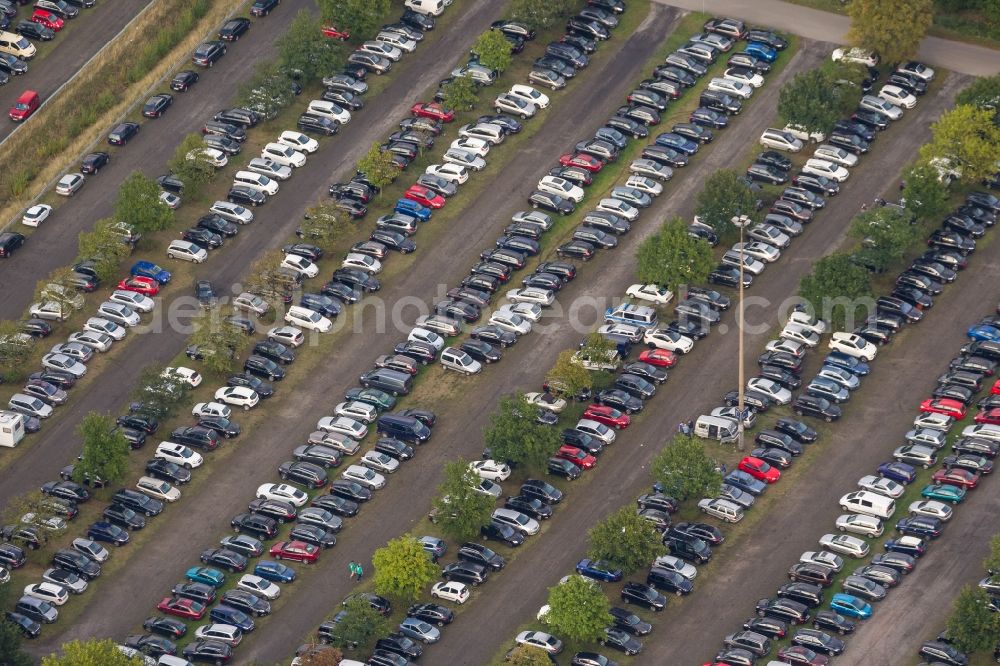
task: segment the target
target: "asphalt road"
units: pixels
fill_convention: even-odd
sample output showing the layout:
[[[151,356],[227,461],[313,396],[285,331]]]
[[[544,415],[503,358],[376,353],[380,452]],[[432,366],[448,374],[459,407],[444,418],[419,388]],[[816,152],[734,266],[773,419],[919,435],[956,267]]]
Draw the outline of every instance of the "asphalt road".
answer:
[[[115,573],[114,585],[82,600],[89,604],[79,621],[60,636],[46,635],[38,649],[43,652],[51,642],[95,635],[124,635],[154,608],[159,593],[174,583],[183,563],[196,561],[199,551],[219,537],[222,518],[243,510],[259,483],[276,480],[275,470],[294,444],[304,440],[316,422],[371,364],[373,358],[406,336],[395,330],[383,330],[374,313],[364,312],[363,330],[344,339],[328,367],[298,385],[294,400],[272,405],[273,417],[242,437],[238,449],[255,453],[227,458],[225,481],[200,489],[198,500],[158,518],[160,535],[185,533],[184,541],[164,550],[150,546]],[[513,358],[489,369],[486,375],[470,380],[477,385],[458,410],[429,405],[442,413],[431,443],[422,447],[416,460],[407,464],[362,512],[357,523],[338,536],[338,547],[324,553],[315,569],[324,582],[287,589],[275,618],[245,640],[239,658],[269,663],[284,659],[348,591],[350,583],[343,574],[350,559],[370,562],[373,550],[406,530],[427,511],[444,463],[458,455],[475,456],[481,443],[467,434],[478,430],[494,407],[499,394],[522,382],[519,355],[527,352],[548,360],[567,345],[565,337],[531,336],[508,352]],[[590,104],[591,99],[622,100],[648,56],[656,50],[678,16],[676,11],[658,8],[623,45],[618,34],[605,48],[617,48],[631,57],[605,60],[604,69],[587,70],[590,85],[575,85],[566,90],[570,98],[559,102],[563,113],[546,115],[537,136],[545,138],[522,151],[523,168],[508,168],[497,174],[475,207],[491,213],[483,217],[463,216],[446,229],[435,229],[432,223],[416,237],[421,249],[409,258],[418,263],[405,279],[386,284],[377,296],[389,303],[415,297],[428,302],[445,286],[459,283],[476,248],[489,246],[516,210],[523,208],[528,185],[546,172],[563,146],[571,145],[604,122],[611,104]],[[495,17],[489,12],[480,13],[478,8],[460,19],[452,34],[474,35]],[[396,109],[384,114],[390,122],[405,114]],[[351,157],[344,157],[346,166],[355,163]],[[425,384],[420,391],[434,390]]]
[[[851,23],[848,17],[779,0],[654,0],[662,3],[694,11],[699,11],[743,19],[755,25],[764,25],[812,39],[830,41],[841,44],[848,42],[846,36]],[[1000,51],[981,46],[934,37],[926,37],[921,44],[917,58],[923,61],[956,72],[978,76],[989,76],[1000,73]]]
[[[353,119],[330,144],[310,157],[309,165],[285,184],[273,201],[257,210],[255,222],[227,244],[222,255],[195,268],[196,279],[210,279],[216,286],[237,284],[252,259],[288,240],[301,219],[305,208],[325,195],[329,183],[353,173],[353,166],[375,141],[387,135],[400,119],[408,116],[416,92],[435,84],[467,48],[467,43],[500,15],[503,3],[470,3],[454,7],[463,13],[456,18],[435,49],[422,48],[401,62],[389,86],[380,94],[379,100],[355,115]],[[10,480],[0,486],[0,504],[49,480],[53,473],[53,460],[70,461],[77,455],[76,425],[89,412],[114,412],[128,403],[128,397],[144,367],[162,365],[182,351],[187,335],[167,325],[153,336],[131,342],[93,382],[101,388],[75,389],[73,398],[62,409],[63,413],[25,443],[26,448],[3,472]],[[183,116],[189,121],[175,136],[182,136],[198,122],[224,106],[219,101],[198,100],[198,108]],[[157,158],[144,168],[155,174],[174,149],[172,145],[162,154],[153,148]],[[156,316],[161,316],[172,307],[169,298],[160,298]],[[294,7],[283,2],[282,11],[268,18],[292,16]],[[229,73],[220,85],[238,86]],[[446,258],[463,249],[459,242],[450,255],[440,255]],[[441,58],[442,53],[454,54],[454,58]],[[169,112],[159,123],[171,120]],[[138,149],[129,156],[145,154]],[[197,85],[212,84],[204,79]],[[112,175],[103,171],[98,178]],[[159,254],[149,257],[159,262]],[[219,74],[218,67],[208,75]],[[415,256],[423,259],[424,250]],[[365,354],[367,364],[372,354]]]
[[[154,0],[103,0],[91,9],[81,9],[81,14],[67,24],[54,41],[56,47],[41,60],[29,63],[29,72],[22,77],[11,77],[11,81],[0,89],[0,109],[9,109],[25,89],[37,91],[43,100],[47,100],[55,90],[77,73],[81,66],[120,32],[125,25]],[[32,6],[19,7],[18,15],[11,20],[11,29],[21,20],[31,17]],[[15,123],[5,121],[0,129],[1,140],[19,126]]]
[[[143,122],[139,136],[120,149],[102,142],[94,150],[107,150],[113,159],[97,176],[88,176],[85,186],[71,199],[54,211],[52,218],[34,231],[24,246],[10,258],[0,263],[0,292],[5,296],[0,302],[0,319],[18,319],[31,303],[37,281],[57,268],[71,265],[76,256],[78,233],[91,230],[96,220],[111,216],[120,183],[135,170],[152,177],[164,174],[177,146],[187,134],[199,131],[203,122],[235,100],[240,86],[253,72],[259,62],[271,59],[276,51],[274,35],[284,34],[297,12],[315,6],[310,0],[285,0],[277,11],[262,19],[255,20],[253,28],[237,42],[230,45],[227,55],[214,68],[198,68],[201,79],[188,93],[174,93],[174,103],[162,118]],[[254,237],[262,243],[261,233],[242,234],[238,246],[248,243],[246,237]],[[164,257],[158,252],[152,259],[159,261]],[[252,257],[255,252],[252,245],[246,249]],[[111,128],[100,128],[101,135]],[[169,81],[162,88],[167,92]]]

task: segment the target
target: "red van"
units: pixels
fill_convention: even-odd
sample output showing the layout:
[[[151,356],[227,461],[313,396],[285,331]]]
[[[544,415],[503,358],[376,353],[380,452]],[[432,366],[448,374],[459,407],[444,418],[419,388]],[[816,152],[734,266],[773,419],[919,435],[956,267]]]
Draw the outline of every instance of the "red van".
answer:
[[[41,102],[40,97],[37,92],[29,90],[23,93],[9,110],[9,115],[12,120],[16,122],[24,121],[38,109]]]

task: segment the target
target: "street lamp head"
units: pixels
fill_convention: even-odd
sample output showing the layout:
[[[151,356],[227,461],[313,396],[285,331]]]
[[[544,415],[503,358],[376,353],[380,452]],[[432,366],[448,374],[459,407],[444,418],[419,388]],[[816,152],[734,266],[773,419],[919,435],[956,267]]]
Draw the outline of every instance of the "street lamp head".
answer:
[[[742,229],[751,223],[751,219],[749,216],[741,214],[740,212],[736,212],[738,214],[731,219],[731,223],[737,227]]]

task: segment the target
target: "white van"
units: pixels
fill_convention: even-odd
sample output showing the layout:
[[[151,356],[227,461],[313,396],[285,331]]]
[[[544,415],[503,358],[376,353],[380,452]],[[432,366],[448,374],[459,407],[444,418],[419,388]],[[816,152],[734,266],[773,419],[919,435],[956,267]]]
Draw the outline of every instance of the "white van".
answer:
[[[443,0],[405,0],[405,7],[419,13],[435,16],[439,16],[443,13],[445,4]]]
[[[474,359],[468,354],[460,349],[452,347],[448,347],[443,350],[440,358],[440,362],[445,369],[454,370],[467,375],[477,374],[482,371],[482,366],[480,362]]]
[[[654,309],[646,306],[638,305],[628,303],[624,303],[614,308],[607,308],[604,318],[606,322],[613,323],[622,323],[634,325],[644,330],[655,328],[658,323],[657,313]]]
[[[241,170],[236,172],[234,179],[234,186],[244,186],[264,193],[270,196],[277,193],[279,188],[277,181],[273,180],[262,174],[250,171]]]
[[[844,495],[839,502],[840,506],[845,510],[857,513],[873,516],[884,519],[890,518],[895,510],[895,501],[883,495],[868,491],[857,491]]]
[[[5,31],[0,31],[0,52],[7,53],[15,56],[20,59],[27,61],[36,56],[36,47],[22,35]]]
[[[697,437],[716,440],[722,443],[727,443],[737,441],[739,434],[739,426],[737,421],[728,417],[707,415],[702,415],[696,421],[694,426],[693,433]]]

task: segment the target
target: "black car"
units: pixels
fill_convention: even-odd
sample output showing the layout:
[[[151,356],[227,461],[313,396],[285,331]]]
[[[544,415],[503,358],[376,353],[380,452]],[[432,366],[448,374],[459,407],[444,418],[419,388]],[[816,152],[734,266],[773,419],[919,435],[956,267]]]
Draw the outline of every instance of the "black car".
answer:
[[[81,166],[81,172],[85,174],[97,174],[101,168],[107,165],[110,161],[110,155],[105,152],[94,152],[86,155],[83,160]]]
[[[594,401],[598,404],[612,407],[627,414],[632,414],[642,411],[643,405],[642,399],[636,394],[624,387],[620,387],[611,389],[604,389],[598,392],[594,397]],[[637,386],[653,386],[639,374],[626,373],[630,376],[629,382],[631,386],[633,383]],[[644,385],[638,385],[635,380],[643,380]]]
[[[648,137],[648,129],[644,124],[633,119],[624,116],[616,115],[607,120],[605,125],[636,138],[644,138]]]
[[[304,462],[300,461],[296,462],[289,461],[281,464],[278,469],[279,475],[284,480],[299,484],[304,485],[310,488],[320,488],[326,485],[329,479],[325,468],[310,462]]]
[[[872,111],[869,111],[859,108],[851,115],[850,119],[863,124],[878,131],[884,130],[888,127],[889,121],[883,114]]]
[[[521,495],[508,497],[504,505],[507,508],[515,510],[525,514],[537,520],[545,520],[552,516],[553,511],[551,506],[534,497],[529,497]]]
[[[223,245],[224,241],[222,236],[200,227],[186,229],[181,235],[182,239],[186,240],[208,250],[219,248]]]
[[[492,521],[488,524],[480,528],[481,535],[484,539],[500,541],[510,547],[515,547],[519,546],[523,543],[525,538],[523,534],[509,526]]]
[[[170,88],[175,91],[181,92],[185,92],[199,80],[200,76],[196,71],[186,70],[180,72],[172,78],[170,85]]]
[[[349,268],[341,268],[334,271],[332,276],[332,280],[341,282],[361,291],[370,292],[377,291],[382,287],[378,279],[361,270]]]
[[[433,603],[412,604],[408,609],[406,615],[409,617],[413,617],[439,627],[449,624],[454,620],[454,612],[450,609],[441,605]]]
[[[661,611],[667,606],[667,599],[653,588],[645,584],[633,582],[626,582],[621,591],[621,599],[627,604],[635,604],[656,612]]]
[[[251,513],[259,514],[272,518],[280,524],[294,520],[297,516],[297,510],[289,503],[278,500],[260,498],[249,502],[248,509]]]
[[[336,543],[336,537],[333,532],[318,525],[308,524],[299,524],[294,527],[289,534],[289,538],[311,544],[321,548],[328,548],[333,547]]]
[[[147,496],[135,490],[125,488],[118,491],[112,496],[111,501],[114,504],[125,507],[149,517],[159,515],[162,511],[164,506],[163,502]]]
[[[254,391],[263,399],[273,396],[274,390],[272,385],[248,373],[232,374],[227,380],[227,386],[236,386],[249,388]],[[238,435],[240,431],[238,424],[228,420],[223,421],[215,418],[203,417],[197,424],[216,430],[225,437],[232,437]]]
[[[338,299],[349,304],[357,303],[361,299],[361,295],[360,291],[352,286],[340,281],[333,280],[323,285],[321,289],[321,293]]]
[[[102,517],[112,523],[130,530],[142,529],[147,524],[144,518],[133,510],[126,507],[115,504],[110,504],[102,513]]]
[[[261,17],[269,15],[270,12],[278,7],[280,0],[256,0],[251,7],[250,12],[252,16]]]
[[[204,604],[209,604],[215,601],[216,595],[216,590],[213,586],[198,582],[184,581],[174,586],[172,590],[172,594],[177,596],[194,600]]]
[[[228,662],[232,656],[232,647],[227,643],[221,641],[213,640],[196,639],[195,641],[185,646],[183,650],[183,658],[187,660],[196,662],[221,663]]]
[[[231,237],[236,235],[239,231],[239,226],[236,224],[227,220],[216,214],[208,214],[199,218],[196,226],[210,231],[216,234],[226,237]]]
[[[335,495],[356,502],[365,502],[371,499],[372,495],[372,491],[354,482],[341,479],[336,479],[330,485],[330,494]]]
[[[390,633],[390,634],[377,640],[375,644],[375,650],[385,651],[397,654],[407,659],[417,659],[423,654],[423,650],[422,646],[413,640],[399,633]]]
[[[5,543],[0,543],[0,564],[10,568],[17,568],[22,566],[26,563],[27,559],[26,555],[23,549],[13,544]]]
[[[855,622],[833,611],[827,610],[818,610],[815,615],[812,622],[813,626],[818,629],[834,631],[841,635],[845,635],[851,633],[855,630],[856,626]]]
[[[41,41],[50,41],[54,39],[57,34],[51,29],[34,22],[26,20],[23,20],[18,22],[14,29],[15,32],[29,39]]]
[[[143,623],[143,628],[147,631],[176,639],[185,636],[188,627],[182,622],[172,618],[160,616],[154,616],[146,619]]]
[[[242,571],[246,568],[248,561],[246,556],[237,552],[223,548],[216,548],[203,551],[200,556],[200,561],[206,564],[214,565],[233,572]]]
[[[191,447],[209,451],[214,450],[220,445],[218,433],[213,429],[197,426],[181,426],[172,431],[170,437],[170,441]]]
[[[834,196],[840,192],[840,184],[827,177],[801,173],[793,176],[792,182],[795,186],[823,196]]]
[[[273,361],[267,358],[256,355],[251,355],[244,364],[244,369],[245,373],[262,378],[266,378],[271,381],[281,381],[285,376],[285,371]]]
[[[400,22],[423,32],[433,30],[435,26],[435,19],[431,16],[406,8],[400,18]]]
[[[466,583],[474,587],[479,585],[488,581],[488,573],[485,565],[461,560],[460,561],[449,564],[442,569],[442,577],[446,580],[450,581],[454,580]]]
[[[173,102],[173,96],[166,93],[162,93],[153,96],[147,100],[143,107],[142,116],[150,118],[159,118]]]
[[[832,404],[824,398],[815,397],[806,395],[799,395],[792,404],[792,409],[797,415],[802,416],[806,415],[822,419],[827,422],[831,422],[840,418],[842,414],[842,410],[840,406]]]
[[[238,533],[246,532],[260,539],[271,539],[277,534],[278,524],[274,518],[258,513],[245,513],[235,516],[230,523],[234,531]]]
[[[327,117],[304,113],[298,119],[296,123],[297,127],[304,132],[320,134],[326,136],[331,136],[337,134],[340,128],[340,124]]]
[[[43,494],[67,500],[78,503],[83,503],[90,499],[90,494],[88,490],[82,486],[72,481],[54,481],[45,483],[40,489]]]
[[[145,474],[152,477],[161,479],[178,485],[182,485],[189,482],[191,478],[191,471],[172,462],[159,458],[152,458],[147,463],[145,467]]]
[[[88,581],[92,580],[100,576],[102,570],[99,564],[82,553],[72,549],[61,549],[54,554],[52,560],[52,564],[57,567],[67,570],[78,575]]]
[[[248,31],[251,26],[251,21],[243,17],[236,17],[227,21],[219,30],[218,35],[219,39],[226,41],[236,41],[244,34]]]

